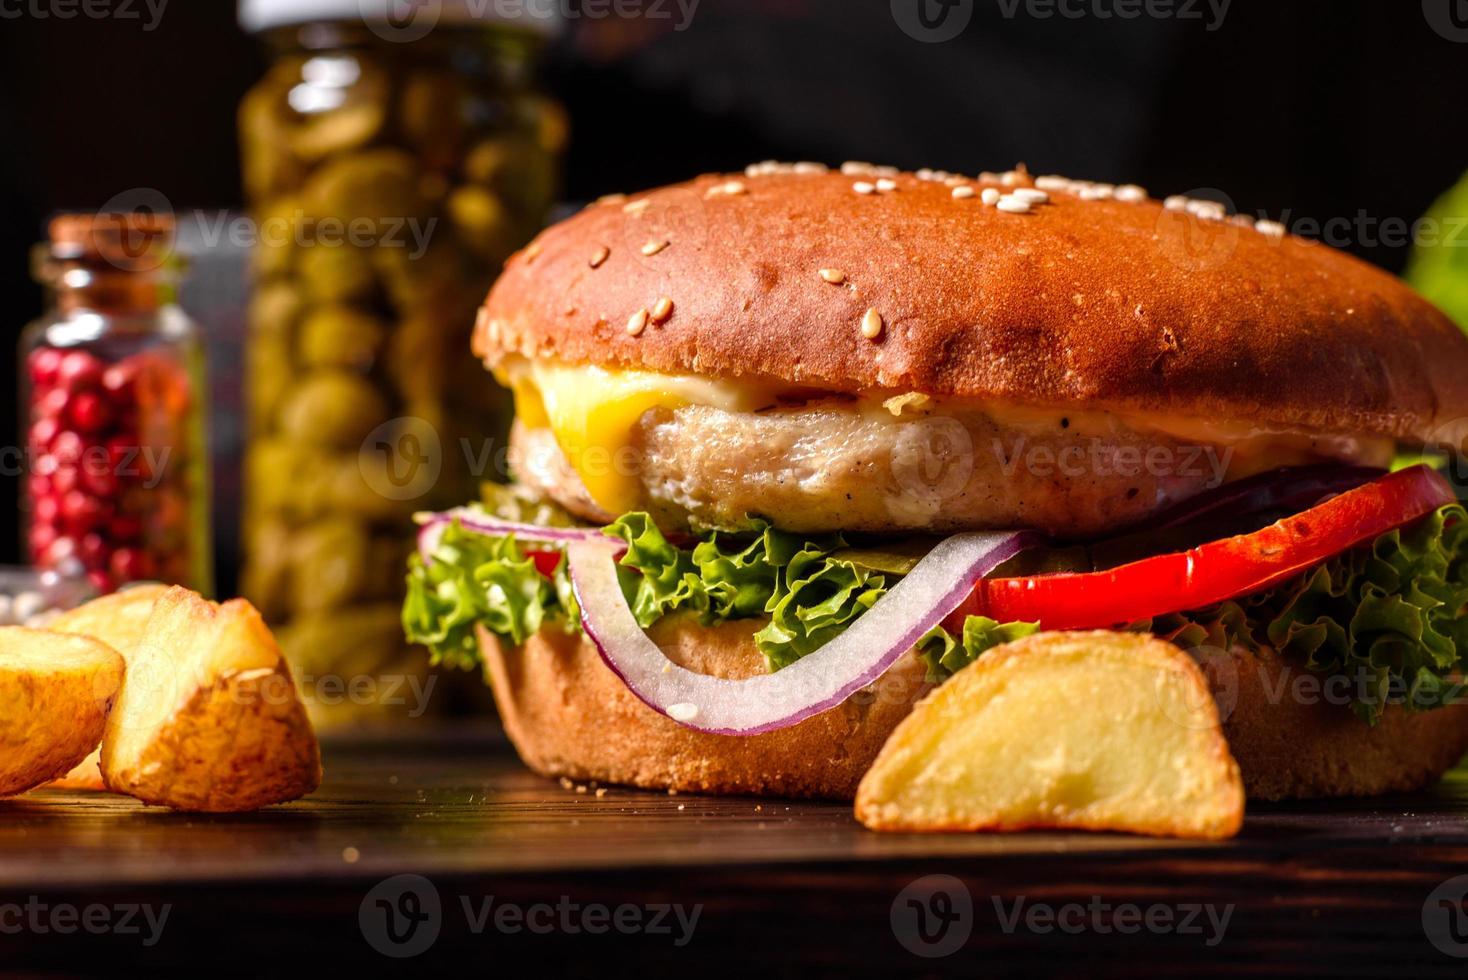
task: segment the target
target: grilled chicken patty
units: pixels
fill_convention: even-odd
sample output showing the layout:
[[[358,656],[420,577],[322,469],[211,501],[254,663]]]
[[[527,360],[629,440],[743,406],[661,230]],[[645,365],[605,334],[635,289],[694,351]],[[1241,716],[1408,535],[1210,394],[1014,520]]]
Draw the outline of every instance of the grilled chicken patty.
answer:
[[[595,462],[633,475],[640,490],[639,506],[665,526],[739,527],[754,515],[790,531],[952,532],[961,530],[1030,527],[1061,537],[1090,537],[1143,519],[1155,511],[1224,482],[1272,467],[1338,459],[1383,466],[1390,460],[1390,444],[1377,440],[1260,432],[1212,442],[1170,435],[1102,413],[1014,412],[907,410],[902,406],[834,401],[742,413],[698,405],[646,411],[622,454]],[[616,518],[596,503],[549,428],[517,424],[511,442],[516,478],[587,520],[603,522]]]

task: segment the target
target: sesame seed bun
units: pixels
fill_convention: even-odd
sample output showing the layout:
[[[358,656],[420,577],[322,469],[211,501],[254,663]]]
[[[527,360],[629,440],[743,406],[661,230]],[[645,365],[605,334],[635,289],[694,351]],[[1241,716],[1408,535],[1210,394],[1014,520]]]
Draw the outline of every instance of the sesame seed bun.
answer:
[[[1036,183],[1020,171],[989,180],[764,166],[745,176],[709,176],[639,195],[602,201],[548,230],[511,259],[480,313],[473,348],[491,367],[511,354],[718,377],[752,376],[845,393],[906,392],[1037,405],[1077,405],[1428,442],[1442,423],[1468,416],[1468,340],[1447,318],[1394,277],[1341,252],[1285,234],[1278,224],[1228,218],[1204,204],[1170,199],[1167,206],[1135,190],[1042,179],[1046,202],[1015,196]]]
[[[609,670],[589,639],[547,626],[520,648],[510,649],[481,628],[480,641],[501,720],[524,762],[541,775],[695,792],[849,799],[889,735],[928,689],[923,663],[914,655],[903,658],[872,690],[792,727],[751,737],[711,735],[686,729],[647,707]],[[1419,713],[1389,706],[1375,728],[1361,723],[1345,705],[1294,691],[1300,674],[1275,658],[1235,650],[1228,661],[1207,663],[1204,671],[1219,706],[1225,735],[1251,799],[1357,796],[1418,789],[1436,781],[1468,749],[1468,703]],[[687,617],[671,617],[654,625],[651,634],[674,663],[719,677],[743,678],[765,669],[752,637],[759,624],[732,620],[708,628]]]

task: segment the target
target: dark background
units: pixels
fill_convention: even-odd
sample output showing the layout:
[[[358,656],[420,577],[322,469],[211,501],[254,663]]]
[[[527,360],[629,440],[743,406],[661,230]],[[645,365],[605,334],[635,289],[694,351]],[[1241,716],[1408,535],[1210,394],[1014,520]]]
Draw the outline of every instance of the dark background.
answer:
[[[545,82],[570,110],[573,128],[566,187],[570,200],[647,186],[765,158],[868,161],[973,172],[1025,162],[1036,172],[1142,184],[1156,195],[1217,187],[1241,210],[1288,220],[1367,217],[1345,247],[1398,272],[1408,249],[1376,241],[1371,221],[1414,219],[1468,167],[1468,46],[1439,35],[1413,0],[1234,0],[1217,29],[1206,2],[1195,7],[1200,19],[1034,17],[1008,0],[975,0],[972,21],[959,38],[922,44],[899,29],[887,0],[702,0],[687,30],[673,31],[678,7],[668,4],[672,20],[576,20],[548,54]],[[234,129],[234,107],[265,66],[265,51],[236,28],[232,3],[173,1],[151,32],[138,20],[39,17],[14,1],[0,6],[0,286],[6,299],[0,369],[12,396],[0,400],[0,432],[15,433],[13,346],[21,326],[40,312],[41,296],[27,271],[27,251],[49,214],[64,208],[91,209],[129,187],[157,187],[177,208],[234,206],[241,201]],[[0,560],[16,556],[14,521],[0,518]],[[13,513],[15,480],[0,483],[0,512]],[[1073,9],[1092,11],[1094,0],[1070,0]]]

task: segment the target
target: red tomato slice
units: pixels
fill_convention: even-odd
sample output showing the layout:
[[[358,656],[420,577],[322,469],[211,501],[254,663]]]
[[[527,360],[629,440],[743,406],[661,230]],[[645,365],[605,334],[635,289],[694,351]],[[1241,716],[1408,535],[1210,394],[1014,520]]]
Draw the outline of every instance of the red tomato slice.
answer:
[[[983,615],[1001,621],[1039,621],[1043,629],[1103,628],[1173,612],[1204,608],[1225,600],[1266,590],[1337,554],[1421,518],[1457,498],[1448,483],[1432,468],[1419,464],[1339,494],[1307,510],[1252,533],[1216,540],[1189,550],[1152,557],[1098,572],[1049,574],[1031,577],[981,580],[963,606],[947,622],[960,627],[966,615]]]
[[[544,577],[551,578],[564,556],[562,552],[553,550],[549,551],[528,549],[524,552],[534,563],[537,570]]]

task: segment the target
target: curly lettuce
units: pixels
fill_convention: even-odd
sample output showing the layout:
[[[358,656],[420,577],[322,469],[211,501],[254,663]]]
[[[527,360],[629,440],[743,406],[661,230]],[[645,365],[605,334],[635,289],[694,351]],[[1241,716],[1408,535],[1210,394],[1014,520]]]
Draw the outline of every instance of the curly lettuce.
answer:
[[[435,551],[433,564],[426,564],[417,553],[411,557],[402,620],[406,638],[429,648],[434,662],[465,669],[477,666],[481,657],[474,627],[481,625],[512,643],[521,644],[550,620],[569,628],[579,628],[565,563],[561,562],[550,577],[543,576],[532,559],[527,556],[513,536],[497,538],[466,530],[456,521],[447,527]]]

